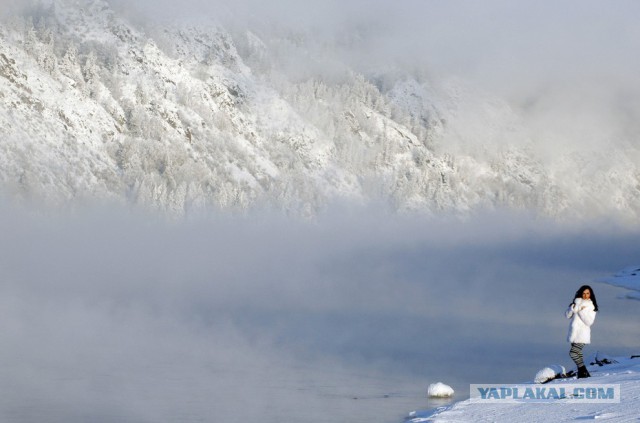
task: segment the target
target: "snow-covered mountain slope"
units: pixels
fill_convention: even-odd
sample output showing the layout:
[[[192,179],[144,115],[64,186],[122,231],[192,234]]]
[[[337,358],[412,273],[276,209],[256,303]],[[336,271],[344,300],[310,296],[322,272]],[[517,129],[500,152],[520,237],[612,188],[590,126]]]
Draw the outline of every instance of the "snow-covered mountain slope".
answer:
[[[179,215],[210,209],[242,210],[265,206],[300,215],[311,215],[335,201],[386,202],[394,210],[466,213],[475,209],[502,207],[534,210],[543,214],[570,217],[617,215],[634,220],[640,213],[640,152],[629,140],[627,149],[565,150],[552,155],[539,153],[535,134],[527,128],[526,122],[507,104],[454,80],[435,82],[425,77],[395,69],[362,74],[331,56],[330,49],[313,53],[305,47],[305,34],[234,28],[232,32],[213,24],[134,25],[101,0],[56,0],[50,5],[33,7],[22,15],[4,19],[0,27],[0,188],[8,198],[37,200],[52,204],[101,199],[137,204]]]

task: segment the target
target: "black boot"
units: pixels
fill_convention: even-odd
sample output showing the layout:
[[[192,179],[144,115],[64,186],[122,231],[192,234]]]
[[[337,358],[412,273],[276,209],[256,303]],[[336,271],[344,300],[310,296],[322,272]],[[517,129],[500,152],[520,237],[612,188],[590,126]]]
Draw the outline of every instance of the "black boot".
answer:
[[[587,378],[591,376],[585,366],[581,366],[579,367],[578,368],[578,379],[583,378]]]

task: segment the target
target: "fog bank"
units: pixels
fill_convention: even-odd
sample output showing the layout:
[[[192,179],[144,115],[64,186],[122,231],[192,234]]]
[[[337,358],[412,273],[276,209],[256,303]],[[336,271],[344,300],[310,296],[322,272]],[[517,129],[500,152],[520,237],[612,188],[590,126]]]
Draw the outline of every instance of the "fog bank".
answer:
[[[569,365],[563,312],[578,286],[638,260],[637,233],[601,225],[571,228],[512,214],[480,216],[466,222],[382,215],[371,210],[326,215],[311,223],[261,215],[174,223],[147,216],[102,212],[50,217],[4,210],[0,219],[0,320],[2,324],[2,413],[13,421],[158,421],[167,420],[284,421],[392,421],[411,409],[427,404],[423,396],[428,384],[442,380],[461,390],[469,383],[498,383],[530,380],[538,369],[553,363]],[[638,330],[628,317],[640,312],[637,302],[619,300],[620,289],[593,284],[601,309],[587,353],[636,353]],[[372,398],[370,403],[353,401],[358,396]]]

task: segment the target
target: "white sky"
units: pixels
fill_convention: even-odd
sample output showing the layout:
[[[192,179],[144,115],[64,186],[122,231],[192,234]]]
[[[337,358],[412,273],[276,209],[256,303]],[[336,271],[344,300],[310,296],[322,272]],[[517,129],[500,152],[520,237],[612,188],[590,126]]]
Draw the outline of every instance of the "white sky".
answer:
[[[479,2],[470,1],[418,0],[385,1],[381,0],[311,1],[278,0],[269,2],[242,0],[238,1],[170,0],[155,1],[144,0],[134,3],[140,15],[151,17],[197,17],[207,14],[227,20],[231,15],[236,22],[272,22],[282,27],[312,30],[315,37],[343,37],[356,32],[371,39],[360,45],[369,47],[365,53],[372,58],[397,58],[440,66],[450,72],[476,73],[488,79],[495,73],[497,82],[505,83],[504,76],[513,75],[535,78],[534,74],[547,76],[565,72],[573,76],[577,73],[603,76],[630,73],[629,66],[638,67],[638,58],[632,52],[640,48],[640,30],[637,24],[640,14],[640,3],[630,0],[618,0],[607,2],[593,0],[527,1],[490,0]],[[115,5],[124,0],[111,0]]]
[[[530,0],[517,2],[506,0],[467,1],[429,0],[335,0],[317,1],[273,0],[269,1],[249,0],[108,0],[115,8],[131,10],[138,19],[160,20],[197,19],[207,15],[228,24],[254,26],[268,24],[295,30],[308,30],[317,39],[351,47],[350,53],[369,64],[398,60],[410,64],[427,65],[434,71],[473,77],[496,89],[503,87],[513,90],[523,87],[620,79],[626,82],[634,80],[640,63],[636,52],[640,50],[640,3],[632,0],[617,0],[606,2],[595,0]],[[1,10],[9,10],[32,0],[0,0]]]

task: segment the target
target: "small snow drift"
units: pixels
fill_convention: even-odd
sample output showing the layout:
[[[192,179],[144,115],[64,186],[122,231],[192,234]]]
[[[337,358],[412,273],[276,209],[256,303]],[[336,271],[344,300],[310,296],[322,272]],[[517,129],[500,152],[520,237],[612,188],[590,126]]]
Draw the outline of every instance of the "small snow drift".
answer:
[[[430,384],[428,388],[428,397],[444,398],[451,397],[454,395],[454,390],[449,386],[440,382],[434,384]]]

